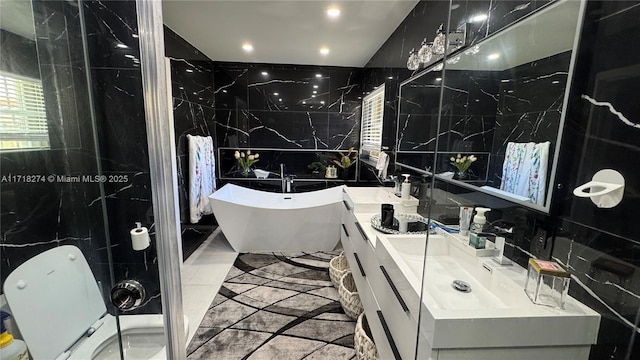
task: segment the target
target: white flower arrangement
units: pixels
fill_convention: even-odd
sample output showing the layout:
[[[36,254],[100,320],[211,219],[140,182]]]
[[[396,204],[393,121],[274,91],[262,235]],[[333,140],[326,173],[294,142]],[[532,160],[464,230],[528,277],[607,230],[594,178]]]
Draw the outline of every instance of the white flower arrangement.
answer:
[[[450,158],[450,162],[460,173],[464,173],[470,167],[472,163],[476,161],[477,159],[474,155],[464,156],[460,155],[462,154],[457,154],[456,157],[452,157]]]
[[[247,173],[250,167],[257,162],[259,157],[259,153],[252,154],[250,149],[245,152],[235,151],[234,156],[238,163],[238,164],[242,169],[243,173]]]

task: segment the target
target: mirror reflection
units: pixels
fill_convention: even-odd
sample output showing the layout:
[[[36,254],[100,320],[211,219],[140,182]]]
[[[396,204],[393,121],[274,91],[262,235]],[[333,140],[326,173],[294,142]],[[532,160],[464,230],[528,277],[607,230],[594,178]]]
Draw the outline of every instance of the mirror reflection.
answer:
[[[401,97],[398,124],[397,163],[415,170],[435,174],[440,179],[474,187],[486,192],[539,209],[547,210],[550,199],[548,188],[554,172],[555,156],[560,140],[564,105],[579,14],[580,2],[562,1],[545,9],[475,45],[464,48],[450,56],[445,62],[445,71],[441,62],[401,84]],[[442,89],[442,104],[440,112],[438,106]]]

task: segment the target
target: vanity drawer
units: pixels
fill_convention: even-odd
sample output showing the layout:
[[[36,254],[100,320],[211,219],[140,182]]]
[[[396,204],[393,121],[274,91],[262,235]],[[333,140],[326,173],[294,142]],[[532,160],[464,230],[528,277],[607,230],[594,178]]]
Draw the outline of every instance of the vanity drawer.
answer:
[[[357,265],[356,257],[353,255],[360,256],[354,252],[349,240],[345,246],[345,255],[348,261],[353,274],[354,280],[358,289],[358,293],[363,305],[364,310],[377,348],[381,359],[395,359],[391,347],[384,329],[378,316],[379,308],[368,281],[361,275]]]
[[[414,359],[416,342],[418,310],[414,310],[410,309],[402,293],[400,293],[398,287],[390,276],[388,270],[382,264],[378,269],[376,276],[370,276],[368,279],[377,301],[380,308],[383,312],[391,335],[395,339],[399,352],[403,359]]]

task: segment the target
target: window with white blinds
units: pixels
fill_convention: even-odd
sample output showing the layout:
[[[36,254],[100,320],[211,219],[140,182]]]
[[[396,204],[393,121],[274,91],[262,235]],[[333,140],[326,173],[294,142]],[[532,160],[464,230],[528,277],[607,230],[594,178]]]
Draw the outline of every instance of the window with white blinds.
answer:
[[[14,74],[0,72],[0,151],[36,149],[48,149],[50,145],[42,84],[40,80],[21,77]]]
[[[385,86],[383,85],[378,87],[375,91],[370,94],[363,99],[362,108],[361,133],[360,138],[361,150],[369,152],[371,158],[377,159],[378,156],[381,150],[382,140],[382,133],[384,106],[384,102]]]

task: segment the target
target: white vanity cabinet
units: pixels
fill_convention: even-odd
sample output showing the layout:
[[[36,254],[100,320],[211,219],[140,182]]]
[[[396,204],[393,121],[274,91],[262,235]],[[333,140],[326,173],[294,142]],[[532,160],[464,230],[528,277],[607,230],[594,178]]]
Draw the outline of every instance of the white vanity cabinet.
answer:
[[[341,241],[358,289],[359,294],[377,347],[382,359],[414,359],[415,355],[417,328],[418,307],[416,302],[411,310],[402,297],[401,292],[393,281],[388,268],[378,262],[375,252],[375,244],[378,232],[371,227],[370,220],[373,215],[379,212],[381,203],[392,203],[397,213],[415,213],[418,203],[417,199],[403,200],[396,197],[386,188],[347,188],[343,196],[344,206],[342,217],[342,230]]]
[[[588,359],[591,345],[596,342],[600,320],[598,313],[569,297],[563,310],[533,304],[523,291],[527,270],[517,265],[502,267],[491,261],[492,251],[479,251],[468,246],[462,238],[442,232],[429,235],[428,245],[426,235],[392,235],[380,233],[371,227],[370,218],[379,213],[381,203],[392,203],[397,212],[415,213],[417,202],[404,202],[383,188],[344,188],[341,239],[381,359],[477,360],[482,359]],[[464,280],[472,289],[470,293],[458,292],[451,287],[454,280]],[[416,356],[416,341],[420,342]],[[425,246],[427,259],[425,263]]]

